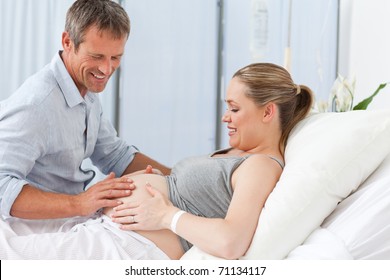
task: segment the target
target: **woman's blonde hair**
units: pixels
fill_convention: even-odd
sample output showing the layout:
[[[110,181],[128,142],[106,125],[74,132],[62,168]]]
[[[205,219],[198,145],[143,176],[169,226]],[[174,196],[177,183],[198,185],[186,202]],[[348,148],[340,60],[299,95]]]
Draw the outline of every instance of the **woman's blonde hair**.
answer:
[[[280,125],[282,133],[279,146],[282,154],[284,154],[284,150],[288,139],[289,134],[296,124],[308,114],[312,106],[313,100],[313,93],[309,87],[302,85],[296,85],[293,81],[288,71],[282,67],[271,63],[254,63],[240,69],[232,76],[237,78],[247,86],[246,96],[253,100],[259,106],[263,106],[270,102],[275,103],[279,109]]]

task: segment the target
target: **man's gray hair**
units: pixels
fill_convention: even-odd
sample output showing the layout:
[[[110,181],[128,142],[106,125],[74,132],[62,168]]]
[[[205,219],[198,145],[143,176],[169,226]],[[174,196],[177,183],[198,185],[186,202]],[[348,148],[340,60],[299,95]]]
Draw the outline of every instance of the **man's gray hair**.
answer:
[[[110,0],[76,0],[69,9],[66,16],[65,31],[69,33],[69,35],[75,46],[75,51],[77,51],[79,46],[84,40],[84,36],[88,28],[95,26],[101,31],[109,31],[112,35],[114,39],[118,39],[129,36],[130,32],[130,20],[127,13],[122,7],[122,6],[115,2]]]

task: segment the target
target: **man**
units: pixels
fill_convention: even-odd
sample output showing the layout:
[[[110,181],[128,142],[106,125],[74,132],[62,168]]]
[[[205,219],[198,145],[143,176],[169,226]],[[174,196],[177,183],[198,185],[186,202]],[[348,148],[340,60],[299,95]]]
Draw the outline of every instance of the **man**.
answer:
[[[110,77],[119,66],[130,31],[130,22],[128,16],[121,6],[111,0],[77,0],[69,9],[66,18],[65,30],[62,35],[63,50],[54,56],[50,64],[31,77],[9,98],[0,103],[0,210],[3,218],[16,217],[30,219],[62,218],[76,216],[86,216],[92,214],[102,207],[111,207],[120,204],[117,198],[129,195],[134,187],[131,181],[117,176],[139,170],[150,164],[165,173],[169,173],[169,169],[143,154],[117,137],[114,128],[102,116],[101,106],[97,93],[103,91]],[[104,174],[108,174],[107,178],[84,190],[94,176],[94,172],[90,170],[83,170],[80,165],[88,157]]]

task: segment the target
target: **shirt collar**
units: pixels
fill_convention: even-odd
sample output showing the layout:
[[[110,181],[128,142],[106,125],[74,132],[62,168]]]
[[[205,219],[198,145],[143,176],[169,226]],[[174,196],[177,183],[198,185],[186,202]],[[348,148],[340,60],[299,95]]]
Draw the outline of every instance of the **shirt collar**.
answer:
[[[51,68],[54,74],[55,79],[56,79],[59,86],[68,106],[72,108],[77,105],[86,101],[92,103],[99,97],[95,94],[88,92],[85,96],[85,100],[84,100],[72,78],[66,68],[62,60],[60,55],[62,51],[59,51],[53,58],[51,62]]]

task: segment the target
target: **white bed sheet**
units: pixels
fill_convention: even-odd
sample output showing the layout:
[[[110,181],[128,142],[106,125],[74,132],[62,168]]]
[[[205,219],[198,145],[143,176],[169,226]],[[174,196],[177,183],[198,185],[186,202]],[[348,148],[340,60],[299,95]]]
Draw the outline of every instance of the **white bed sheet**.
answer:
[[[332,214],[325,219],[320,228],[316,229],[305,241],[302,245],[293,250],[286,259],[371,259],[390,260],[390,156],[387,157],[377,170],[364,182],[358,190],[340,203]]]
[[[27,260],[31,259],[48,260],[99,260],[103,259],[114,260],[126,259],[147,260],[168,260],[168,256],[153,243],[139,234],[129,231],[120,230],[107,216],[98,214],[96,216],[88,218],[76,218],[52,220],[26,220],[18,219],[6,221],[0,220],[0,259],[8,259],[12,260],[19,259]]]

